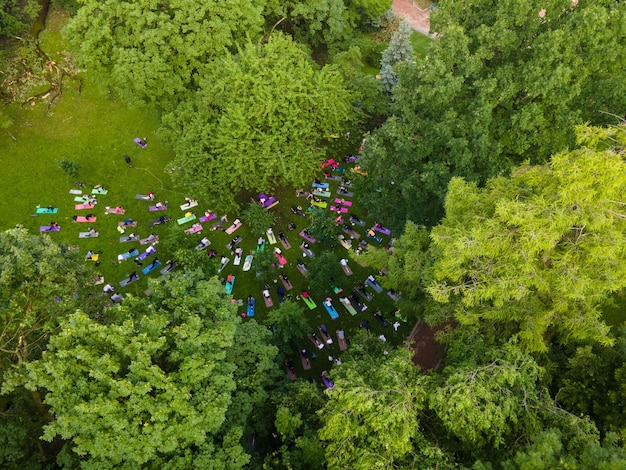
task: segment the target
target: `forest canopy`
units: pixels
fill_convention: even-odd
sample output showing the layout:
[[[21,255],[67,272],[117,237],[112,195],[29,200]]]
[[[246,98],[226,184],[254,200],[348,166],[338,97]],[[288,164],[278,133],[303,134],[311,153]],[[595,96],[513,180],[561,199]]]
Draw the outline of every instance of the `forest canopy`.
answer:
[[[35,148],[28,163],[29,191],[18,190],[21,224],[39,231],[33,235],[20,225],[0,234],[0,467],[9,469],[92,468],[460,469],[626,468],[626,162],[626,3],[609,0],[441,0],[431,10],[431,37],[419,36],[389,12],[390,0],[206,0],[59,0],[54,33],[14,51],[15,77],[36,73],[23,65],[36,56],[56,92],[39,119],[36,97],[0,110],[0,125],[13,148]],[[105,215],[83,232],[64,210],[84,210],[85,197],[108,203],[129,195],[126,216]],[[10,1],[0,17],[0,36],[29,28],[35,3]],[[50,167],[57,153],[83,152],[84,183],[78,165],[65,156]],[[270,208],[253,198],[261,192],[281,200]],[[48,171],[47,187],[33,186],[33,180]],[[67,19],[68,50],[58,33]],[[63,77],[72,75],[76,87],[64,86]],[[81,114],[89,107],[100,107],[100,114]],[[137,233],[123,232],[138,220]],[[46,162],[36,173],[35,156]],[[110,196],[100,192],[110,182]]]

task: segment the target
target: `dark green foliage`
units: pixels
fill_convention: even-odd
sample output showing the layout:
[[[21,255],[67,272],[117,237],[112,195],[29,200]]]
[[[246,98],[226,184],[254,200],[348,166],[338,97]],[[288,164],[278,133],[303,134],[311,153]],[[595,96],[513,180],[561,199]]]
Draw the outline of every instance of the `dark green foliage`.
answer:
[[[67,174],[71,178],[79,178],[79,171],[80,167],[79,164],[73,161],[64,158],[60,160],[59,159],[58,164],[59,168]]]
[[[264,235],[268,229],[273,225],[275,218],[273,214],[269,211],[264,209],[255,202],[251,202],[243,212],[241,219],[245,224],[249,226],[254,235]]]
[[[612,347],[604,347],[597,345],[554,345],[551,352],[552,365],[554,380],[552,387],[560,403],[574,414],[588,416],[593,419],[602,434],[613,432],[623,436],[626,431],[626,413],[622,405],[626,399],[626,391],[623,386],[626,375],[626,333],[624,326],[616,329],[616,344]]]
[[[616,122],[610,113],[621,115],[626,107],[626,77],[623,73],[626,54],[626,4],[609,0],[581,2],[575,7],[569,0],[555,1],[548,9],[544,20],[539,15],[546,2],[519,0],[507,2],[442,0],[432,16],[432,29],[441,34],[433,44],[426,59],[396,69],[400,81],[394,89],[394,116],[366,144],[362,165],[369,173],[363,201],[377,218],[387,216],[400,226],[403,218],[432,226],[441,216],[447,185],[453,175],[483,184],[489,177],[508,172],[512,165],[528,160],[534,163],[543,163],[554,153],[574,143],[573,125],[583,121],[601,124]],[[588,28],[593,24],[598,34],[590,34]]]
[[[309,291],[316,293],[318,297],[330,295],[333,287],[340,287],[343,279],[345,277],[341,269],[339,259],[332,251],[326,251],[307,261],[307,266],[310,272],[308,284]]]
[[[258,282],[262,284],[265,283],[277,275],[277,259],[274,254],[272,246],[266,245],[265,249],[266,250],[254,253],[254,258],[253,267],[256,271],[256,277]]]
[[[557,429],[548,429],[534,436],[531,444],[516,453],[514,457],[502,462],[498,466],[478,461],[472,468],[476,470],[491,470],[495,468],[502,468],[506,470],[541,469],[567,469],[574,468],[584,470],[601,470],[620,469],[626,467],[626,451],[619,445],[619,441],[615,435],[608,435],[601,444],[597,439],[573,447],[564,434]]]
[[[317,239],[319,243],[326,247],[336,247],[339,243],[337,238],[340,232],[340,227],[336,222],[334,213],[330,212],[322,211],[313,216],[309,230],[312,236]]]
[[[0,9],[0,38],[18,36],[26,33],[26,29],[31,26],[41,7],[37,0],[28,0],[24,1],[18,0],[4,0]]]
[[[298,350],[298,346],[304,337],[311,331],[311,327],[308,323],[304,309],[301,303],[295,303],[288,301],[281,304],[276,308],[272,309],[267,316],[264,322],[273,332],[272,343],[276,345],[281,353],[282,357],[286,356]]]

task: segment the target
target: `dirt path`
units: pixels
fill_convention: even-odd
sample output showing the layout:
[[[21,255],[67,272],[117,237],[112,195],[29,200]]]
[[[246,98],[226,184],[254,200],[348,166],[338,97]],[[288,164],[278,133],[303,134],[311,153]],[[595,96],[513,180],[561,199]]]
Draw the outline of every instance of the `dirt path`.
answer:
[[[430,10],[422,11],[414,6],[411,0],[393,0],[393,12],[399,17],[405,19],[412,28],[420,33],[430,37],[430,29],[429,16]]]
[[[432,327],[422,322],[418,322],[409,336],[408,342],[414,353],[413,362],[422,368],[423,373],[438,367],[442,356],[441,351],[442,347],[436,342],[435,337],[437,332],[448,326],[447,322],[436,327]]]

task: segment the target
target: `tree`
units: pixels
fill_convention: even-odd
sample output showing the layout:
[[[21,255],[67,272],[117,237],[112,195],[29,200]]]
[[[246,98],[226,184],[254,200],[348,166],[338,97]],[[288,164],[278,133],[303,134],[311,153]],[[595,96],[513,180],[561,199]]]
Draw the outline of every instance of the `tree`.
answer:
[[[397,31],[393,35],[386,50],[384,51],[382,56],[380,76],[382,82],[385,86],[388,92],[397,82],[397,76],[393,70],[393,66],[398,63],[411,60],[413,57],[413,48],[410,39],[412,33],[412,29],[406,21],[402,20],[399,24]]]
[[[487,350],[487,355],[482,357],[482,363],[476,364],[469,361],[459,364],[454,364],[444,371],[445,382],[435,389],[429,397],[429,403],[449,433],[458,437],[467,451],[478,452],[482,449],[498,449],[503,448],[522,434],[532,436],[540,427],[540,421],[537,416],[550,400],[546,392],[539,384],[542,370],[530,355],[522,353],[515,345],[508,344],[504,348]]]
[[[284,374],[282,370],[278,368],[276,358],[279,349],[272,344],[272,337],[269,330],[252,320],[238,323],[235,332],[233,345],[227,353],[225,360],[234,367],[233,377],[235,381],[235,387],[221,430],[216,434],[226,436],[222,441],[219,452],[223,456],[220,460],[236,467],[244,467],[250,457],[244,450],[240,443],[242,438],[259,435],[267,435],[271,432],[274,409],[271,404],[271,396]]]
[[[382,248],[369,247],[367,252],[359,255],[351,252],[351,258],[356,261],[362,262],[378,270],[386,269],[387,275],[379,278],[379,283],[385,288],[392,289],[399,295],[398,306],[402,311],[413,312],[419,310],[428,299],[425,288],[430,284],[432,273],[433,254],[429,251],[430,243],[430,233],[425,227],[417,225],[411,222],[407,222],[401,236],[393,240],[392,254]],[[440,320],[433,323],[439,324]]]
[[[366,26],[370,26],[377,22],[392,6],[392,0],[344,0],[346,8],[345,15],[348,22],[355,29]]]
[[[302,339],[312,330],[308,323],[306,315],[301,305],[287,300],[286,302],[280,304],[278,308],[270,310],[264,322],[266,326],[271,327],[274,334],[271,341],[277,346],[281,354],[285,356],[298,349]]]
[[[285,36],[273,34],[267,43],[258,45],[249,44],[235,56],[229,55],[215,62],[210,72],[201,80],[199,91],[164,118],[164,136],[172,142],[177,154],[173,178],[188,187],[198,197],[219,201],[226,206],[233,206],[235,195],[242,191],[270,191],[280,185],[302,186],[311,180],[325,152],[324,141],[331,135],[339,133],[354,114],[349,102],[350,96],[339,73],[329,66],[319,69],[310,59],[308,51]]]
[[[272,249],[265,249],[264,251],[258,252],[254,255],[254,264],[257,282],[263,283],[267,282],[271,278],[277,276],[277,260]]]
[[[405,349],[394,350],[383,356],[378,339],[373,339],[375,348],[361,348],[353,341],[352,345],[360,350],[353,352],[340,368],[334,369],[331,375],[335,388],[328,392],[329,400],[319,414],[323,423],[318,434],[325,444],[327,462],[330,468],[411,468],[428,467],[444,464],[447,459],[444,453],[425,438],[420,421],[427,400],[426,380],[410,360],[410,353]]]
[[[124,100],[132,104],[153,103],[165,109],[179,101],[178,96],[184,96],[186,91],[195,89],[208,64],[216,57],[223,56],[227,50],[236,50],[236,45],[247,39],[259,38],[263,30],[266,1],[239,0],[227,4],[217,0],[209,0],[199,3],[194,0],[180,0],[173,2],[162,0],[153,1],[149,0],[81,0],[82,5],[65,30],[68,39],[76,51],[79,64],[101,80],[103,85],[109,86],[121,95]]]
[[[338,243],[338,236],[340,232],[340,229],[338,225],[335,221],[332,215],[327,214],[324,210],[312,217],[311,224],[308,230],[314,238],[318,239],[321,244],[327,247],[335,247]]]
[[[376,79],[372,74],[363,72],[365,64],[361,47],[354,45],[347,50],[337,53],[329,59],[331,63],[337,65],[355,102],[361,111],[359,122],[352,123],[351,133],[359,136],[362,132],[361,123],[367,119],[373,122],[367,126],[379,127],[389,113],[390,104],[381,81]],[[345,145],[351,145],[349,141]]]
[[[0,375],[12,365],[20,365],[37,358],[45,348],[48,337],[57,329],[59,320],[74,309],[76,305],[76,293],[88,282],[89,276],[84,262],[80,256],[57,243],[47,236],[31,235],[23,227],[0,232],[0,308],[2,328],[0,335]]]
[[[457,301],[455,316],[459,322],[466,324],[484,321],[516,325],[523,347],[533,351],[544,351],[550,334],[556,334],[562,342],[589,340],[606,345],[613,344],[599,308],[609,295],[626,287],[626,253],[620,248],[626,241],[626,220],[623,197],[626,192],[626,165],[618,149],[606,148],[606,136],[624,146],[626,131],[620,127],[608,130],[579,127],[578,134],[582,148],[555,155],[547,166],[522,165],[508,178],[501,177],[490,180],[484,189],[456,178],[451,181],[446,202],[446,218],[431,232],[435,251],[434,280],[428,290],[438,302]]]
[[[324,0],[308,2],[301,2],[293,0],[279,2],[275,13],[288,21],[280,22],[280,27],[291,32],[297,41],[306,43],[314,47],[324,44],[330,45],[347,38],[353,33],[352,27],[347,23],[344,13],[345,9],[344,0]]]
[[[254,235],[264,235],[268,229],[273,225],[275,219],[274,215],[260,206],[255,202],[251,202],[242,214],[242,219],[245,224],[250,227],[250,229]]]
[[[321,425],[321,420],[317,414],[326,401],[326,398],[315,383],[300,380],[293,382],[283,391],[275,395],[274,401],[276,406],[275,419],[275,428],[280,440],[280,446],[273,452],[267,452],[265,459],[265,468],[292,468],[296,470],[321,469],[326,468],[323,445],[316,434]],[[276,439],[272,439],[272,444],[276,446]]]
[[[512,470],[532,468],[558,469],[556,468],[604,469],[623,468],[626,464],[626,452],[619,445],[615,435],[609,434],[602,444],[597,440],[581,446],[568,446],[567,440],[558,429],[549,429],[534,436],[531,444],[522,450],[518,451],[514,457],[504,461],[497,461],[497,468],[502,468],[506,470]],[[494,468],[490,463],[478,462],[472,467],[476,470],[490,470]]]
[[[308,262],[310,274],[308,280],[308,287],[310,291],[323,295],[330,293],[332,288],[340,286],[343,274],[340,267],[340,261],[333,251],[325,251]]]
[[[138,299],[128,296],[121,308],[126,314],[126,319],[116,324],[100,325],[78,310],[63,322],[61,331],[50,340],[48,350],[41,359],[26,365],[25,387],[31,390],[42,388],[46,390],[45,401],[55,419],[44,428],[44,441],[59,436],[66,440],[74,458],[92,467],[107,468],[115,466],[169,466],[188,467],[194,462],[222,461],[227,458],[233,468],[241,468],[249,460],[239,443],[243,430],[232,429],[224,435],[220,433],[236,389],[235,365],[225,357],[232,351],[240,318],[229,301],[222,294],[222,287],[217,280],[196,282],[194,272],[187,275],[172,273],[167,282],[154,284],[154,298]]]
[[[3,3],[3,7],[0,11],[0,37],[12,37],[24,33],[25,29],[29,27],[36,18],[41,6],[37,1],[33,0],[22,1],[16,0],[7,0]]]
[[[504,2],[443,0],[431,15],[431,28],[438,36],[425,59],[395,67],[400,82],[394,88],[394,116],[369,138],[360,164],[369,174],[359,194],[375,218],[393,215],[401,226],[405,219],[432,226],[441,218],[448,181],[455,175],[482,185],[490,178],[508,172],[512,166],[526,161],[543,164],[551,155],[574,143],[573,125],[585,121],[600,125],[612,122],[611,112],[621,114],[626,107],[626,79],[624,75],[626,39],[626,4],[610,0],[572,4],[571,0],[556,0],[552,2],[516,0]],[[588,28],[591,23],[600,33],[589,39]],[[547,12],[543,19],[538,13],[545,8]]]
[[[560,403],[573,414],[589,416],[596,424],[602,436],[612,431],[621,436],[626,435],[626,417],[622,404],[626,398],[626,390],[623,385],[626,377],[626,329],[622,326],[615,329],[616,344],[610,348],[593,344],[553,345],[551,352],[553,376],[551,387]]]

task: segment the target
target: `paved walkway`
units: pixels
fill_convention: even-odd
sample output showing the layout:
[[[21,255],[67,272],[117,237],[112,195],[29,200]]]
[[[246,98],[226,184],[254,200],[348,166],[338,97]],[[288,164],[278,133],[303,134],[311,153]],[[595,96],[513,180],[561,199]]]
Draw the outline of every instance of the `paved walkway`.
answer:
[[[430,27],[429,16],[430,10],[422,11],[414,6],[411,0],[393,0],[393,12],[399,17],[405,19],[410,26],[415,30],[427,36],[430,36]]]

